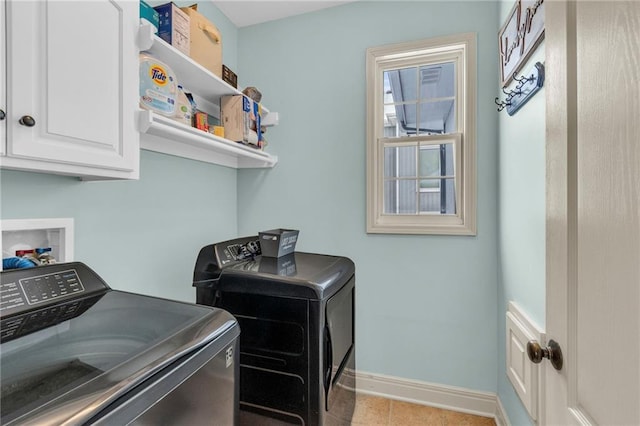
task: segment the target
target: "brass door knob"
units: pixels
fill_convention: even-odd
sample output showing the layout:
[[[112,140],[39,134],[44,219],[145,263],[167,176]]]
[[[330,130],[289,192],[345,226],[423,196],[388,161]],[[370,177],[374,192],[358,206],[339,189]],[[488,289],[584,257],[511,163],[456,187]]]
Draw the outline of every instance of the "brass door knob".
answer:
[[[563,355],[559,344],[553,340],[550,340],[548,346],[544,349],[536,340],[532,340],[527,343],[527,353],[530,360],[536,364],[541,362],[543,358],[549,359],[553,367],[557,370],[561,370],[563,366]]]
[[[31,127],[35,126],[36,123],[34,118],[30,116],[26,115],[19,119],[19,124],[20,124],[27,127]]]

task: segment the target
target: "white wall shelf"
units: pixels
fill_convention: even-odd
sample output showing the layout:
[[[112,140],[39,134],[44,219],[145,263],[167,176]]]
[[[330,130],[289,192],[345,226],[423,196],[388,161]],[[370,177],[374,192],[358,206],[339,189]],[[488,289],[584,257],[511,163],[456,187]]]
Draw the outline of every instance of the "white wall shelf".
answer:
[[[150,111],[142,110],[139,116],[139,131],[142,133],[140,143],[142,149],[208,162],[234,168],[272,168],[277,162],[277,157],[256,149],[214,135],[186,125]],[[148,22],[141,22],[138,40],[140,50],[147,52],[168,65],[176,75],[179,83],[184,82],[184,88],[213,105],[218,105],[221,96],[243,94],[240,90],[234,88],[153,33],[154,29]],[[268,110],[262,105],[262,112],[268,115]]]
[[[139,123],[141,135],[141,148],[149,150],[235,168],[272,168],[277,162],[277,157],[260,150],[246,146],[242,144],[228,140],[178,122],[172,119],[156,114],[151,111],[141,110]]]
[[[145,22],[140,24],[139,37],[139,46],[141,51],[145,51],[152,55],[161,61],[169,65],[178,78],[178,83],[184,87],[213,103],[217,103],[220,97],[226,95],[231,95],[242,94],[241,91],[231,86],[186,55],[182,53],[153,33],[154,29],[150,24]]]

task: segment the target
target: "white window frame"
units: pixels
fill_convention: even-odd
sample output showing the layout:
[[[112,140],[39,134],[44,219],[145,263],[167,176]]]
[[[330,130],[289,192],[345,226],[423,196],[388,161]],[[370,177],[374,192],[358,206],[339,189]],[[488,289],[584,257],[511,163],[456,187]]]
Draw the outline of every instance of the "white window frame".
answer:
[[[476,235],[476,78],[477,74],[476,59],[476,33],[466,33],[398,44],[369,48],[366,53],[367,87],[367,233],[470,235]],[[417,136],[386,138],[383,134],[384,105],[383,92],[383,73],[387,70],[453,60],[456,64],[457,81],[455,87],[457,132],[441,135]],[[454,155],[456,202],[456,213],[451,215],[425,214],[385,214],[383,197],[384,183],[384,146],[389,143],[434,143],[454,140]]]

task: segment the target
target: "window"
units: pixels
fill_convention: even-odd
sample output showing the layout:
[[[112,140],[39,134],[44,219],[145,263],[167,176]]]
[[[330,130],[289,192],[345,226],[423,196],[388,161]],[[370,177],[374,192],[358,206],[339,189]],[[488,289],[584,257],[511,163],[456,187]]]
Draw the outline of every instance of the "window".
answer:
[[[475,137],[476,75],[476,34],[463,34],[413,42],[367,49],[367,232],[374,233],[476,235]]]

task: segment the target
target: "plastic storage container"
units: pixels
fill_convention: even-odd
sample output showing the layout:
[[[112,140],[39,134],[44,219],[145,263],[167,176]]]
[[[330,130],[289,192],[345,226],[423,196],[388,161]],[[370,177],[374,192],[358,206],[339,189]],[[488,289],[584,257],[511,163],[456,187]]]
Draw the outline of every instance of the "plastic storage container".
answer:
[[[189,126],[192,126],[192,105],[184,91],[182,86],[178,85],[178,92],[176,102],[176,113],[175,120]]]
[[[142,53],[140,56],[140,87],[139,91],[141,108],[147,109],[172,118],[176,113],[176,99],[178,92],[176,77],[169,66],[150,55]]]
[[[267,257],[273,257],[277,258],[294,252],[299,232],[298,230],[284,229],[279,228],[271,230],[259,232],[259,239],[261,248],[262,256]]]

